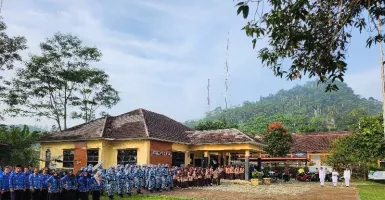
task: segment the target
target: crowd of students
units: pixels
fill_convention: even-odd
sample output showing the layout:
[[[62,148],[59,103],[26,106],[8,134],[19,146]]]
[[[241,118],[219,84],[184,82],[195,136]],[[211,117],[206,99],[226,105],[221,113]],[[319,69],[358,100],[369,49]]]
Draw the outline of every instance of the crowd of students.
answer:
[[[64,173],[58,173],[57,171],[44,168],[41,172],[37,167],[32,170],[28,167],[17,166],[13,168],[7,165],[2,172],[0,168],[0,200],[7,200],[88,200],[91,194],[93,200],[99,200],[101,195],[106,191],[109,199],[114,199],[115,194],[121,197],[125,195],[131,196],[134,190],[140,195],[143,188],[149,192],[159,192],[173,189],[175,187],[183,188],[194,187],[201,187],[215,185],[219,185],[221,179],[244,179],[244,167],[240,166],[229,166],[213,168],[212,166],[206,168],[196,167],[190,165],[185,167],[170,167],[166,165],[119,165],[105,169],[100,168],[94,171],[92,165],[82,168],[78,173],[74,174],[73,170],[68,170]]]

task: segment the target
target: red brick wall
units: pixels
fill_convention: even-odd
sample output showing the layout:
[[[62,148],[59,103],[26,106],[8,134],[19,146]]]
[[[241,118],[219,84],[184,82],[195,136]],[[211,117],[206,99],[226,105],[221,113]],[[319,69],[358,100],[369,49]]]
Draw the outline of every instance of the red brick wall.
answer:
[[[172,163],[172,143],[156,141],[151,140],[153,141],[150,141],[150,164],[168,164],[170,167]],[[169,155],[153,155],[153,151],[161,152],[165,152],[171,154]]]
[[[74,160],[74,172],[77,172],[82,167],[86,167],[87,165],[87,142],[75,142]]]

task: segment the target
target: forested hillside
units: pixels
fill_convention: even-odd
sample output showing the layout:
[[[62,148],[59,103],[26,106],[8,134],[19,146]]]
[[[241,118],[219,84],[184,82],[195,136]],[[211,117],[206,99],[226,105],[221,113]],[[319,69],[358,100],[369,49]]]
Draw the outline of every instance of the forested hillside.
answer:
[[[319,85],[315,82],[309,82],[302,86],[297,86],[289,90],[282,90],[273,95],[265,97],[261,97],[259,101],[253,102],[244,102],[243,105],[234,107],[227,109],[218,108],[207,113],[203,119],[186,121],[186,124],[191,127],[195,127],[199,124],[201,125],[208,122],[222,121],[229,125],[236,126],[243,131],[251,133],[263,133],[268,125],[273,122],[278,121],[282,122],[291,132],[310,132],[334,130],[348,130],[350,125],[357,122],[358,118],[365,115],[373,115],[381,113],[382,109],[381,102],[372,98],[367,99],[355,94],[353,90],[347,84],[339,82],[337,84],[340,90],[333,92],[325,92],[325,87]]]

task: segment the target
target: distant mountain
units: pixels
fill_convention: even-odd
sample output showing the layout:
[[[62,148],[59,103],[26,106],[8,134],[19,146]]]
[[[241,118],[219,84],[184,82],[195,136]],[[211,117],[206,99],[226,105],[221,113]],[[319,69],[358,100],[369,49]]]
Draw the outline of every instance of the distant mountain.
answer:
[[[382,112],[382,106],[381,102],[371,97],[368,99],[362,97],[354,93],[353,89],[346,84],[341,82],[336,83],[340,90],[333,92],[325,92],[325,87],[321,86],[317,86],[317,82],[309,82],[304,85],[295,87],[288,90],[281,90],[275,94],[272,94],[266,97],[261,97],[259,101],[251,102],[245,102],[241,105],[227,109],[223,109],[219,107],[207,113],[203,119],[186,121],[185,124],[191,127],[196,126],[199,122],[212,121],[225,121],[231,124],[237,124],[239,128],[246,132],[255,133],[260,133],[264,132],[268,124],[275,121],[280,121],[292,132],[308,132],[334,130],[348,130],[350,125],[357,122],[358,118],[364,115],[375,115]]]

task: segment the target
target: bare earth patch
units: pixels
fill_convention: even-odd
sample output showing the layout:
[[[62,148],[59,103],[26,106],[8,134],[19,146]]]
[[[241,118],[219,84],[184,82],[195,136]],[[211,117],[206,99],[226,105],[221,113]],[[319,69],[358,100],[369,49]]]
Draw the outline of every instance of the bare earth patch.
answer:
[[[196,199],[221,200],[232,200],[236,199],[241,200],[289,200],[309,199],[314,200],[325,200],[329,199],[348,200],[358,200],[358,192],[355,186],[350,188],[340,187],[333,188],[330,183],[325,187],[321,188],[318,183],[305,183],[295,182],[295,183],[264,185],[253,186],[255,185],[245,185],[228,183],[224,183],[220,186],[216,186],[201,188],[185,189],[162,193],[162,196]]]

